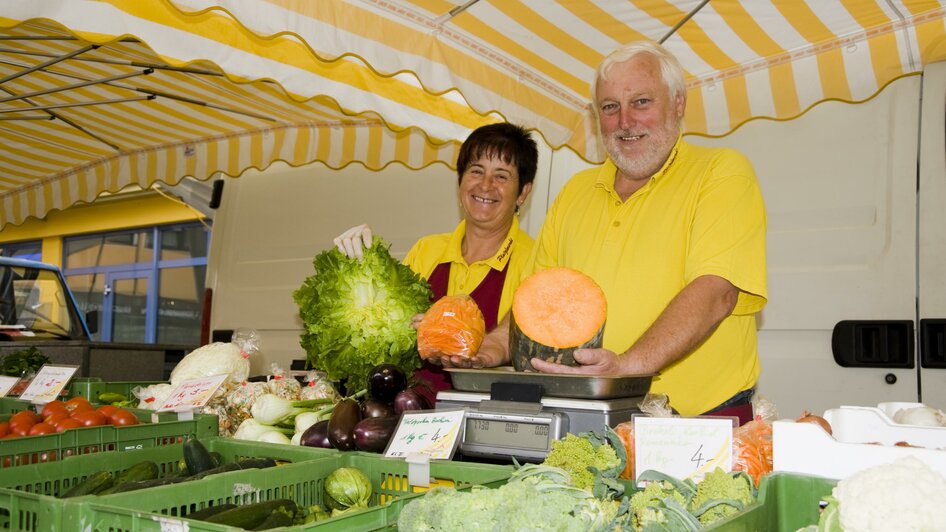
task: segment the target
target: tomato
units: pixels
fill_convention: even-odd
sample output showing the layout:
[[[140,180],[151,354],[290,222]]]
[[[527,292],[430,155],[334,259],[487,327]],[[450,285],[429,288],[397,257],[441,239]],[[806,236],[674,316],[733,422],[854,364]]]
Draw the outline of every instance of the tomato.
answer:
[[[59,421],[55,427],[57,432],[62,432],[66,430],[84,427],[82,423],[72,418],[67,418]]]
[[[36,424],[31,427],[28,433],[30,435],[39,435],[52,434],[56,432],[55,427],[47,423],[40,422]]]
[[[68,412],[63,411],[61,412],[55,412],[48,416],[44,418],[43,422],[51,425],[56,426],[58,422],[64,419],[68,419],[70,416]]]
[[[102,414],[94,410],[86,410],[84,411],[74,412],[71,417],[75,420],[79,422],[85,427],[101,426],[106,424],[106,417]]]
[[[10,433],[10,429],[9,424],[8,422],[0,422],[0,438],[4,437]]]
[[[97,408],[96,410],[104,415],[108,418],[110,418],[114,412],[120,408],[113,405],[104,405]]]
[[[94,408],[87,398],[80,396],[75,397],[71,398],[65,402],[65,405],[68,410],[73,411],[78,409],[89,410],[94,410]]]
[[[20,436],[27,436],[29,432],[33,425],[34,424],[24,424],[11,424],[11,431],[13,435]]]
[[[27,424],[31,426],[36,423],[42,420],[35,412],[29,410],[25,410],[16,413],[11,416],[9,420],[11,426],[17,424]]]
[[[41,417],[47,418],[54,413],[64,413],[69,414],[66,405],[61,401],[52,401],[43,406],[41,413]]]
[[[116,426],[125,426],[136,425],[140,423],[138,417],[133,413],[127,410],[120,409],[112,415],[111,420],[112,424]]]

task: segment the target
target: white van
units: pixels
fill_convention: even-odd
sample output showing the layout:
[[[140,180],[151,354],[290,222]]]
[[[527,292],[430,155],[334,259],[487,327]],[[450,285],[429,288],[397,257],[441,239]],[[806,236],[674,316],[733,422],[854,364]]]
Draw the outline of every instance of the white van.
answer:
[[[869,101],[855,105],[826,101],[793,121],[753,120],[722,139],[687,137],[692,143],[730,146],[745,152],[756,168],[768,209],[769,303],[759,317],[762,375],[758,393],[775,402],[783,418],[797,415],[804,409],[819,412],[840,405],[873,405],[887,401],[919,401],[946,408],[946,104],[946,63],[929,66],[923,75],[897,79]],[[221,333],[245,326],[261,332],[263,356],[254,362],[253,372],[268,372],[273,361],[287,367],[291,360],[306,357],[298,343],[301,325],[291,294],[312,271],[312,256],[332,245],[331,239],[347,227],[366,222],[392,244],[392,253],[400,259],[419,236],[452,230],[459,219],[455,172],[441,165],[415,171],[395,165],[376,173],[354,164],[337,171],[315,163],[299,169],[280,165],[227,180],[214,224],[207,284],[213,291],[211,328]],[[534,236],[554,195],[574,172],[588,166],[571,152],[542,149],[535,187],[521,218],[524,229]]]

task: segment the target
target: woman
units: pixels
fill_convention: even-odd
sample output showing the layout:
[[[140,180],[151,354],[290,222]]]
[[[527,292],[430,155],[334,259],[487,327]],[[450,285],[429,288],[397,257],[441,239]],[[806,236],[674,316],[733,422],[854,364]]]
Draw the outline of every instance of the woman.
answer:
[[[459,198],[464,218],[452,233],[435,234],[423,237],[412,247],[403,262],[431,284],[434,302],[445,295],[468,294],[476,301],[484,316],[487,332],[493,329],[510,309],[513,295],[533,245],[533,239],[518,227],[517,213],[531,190],[536,171],[538,154],[536,144],[523,128],[509,123],[498,123],[477,128],[461,146],[457,162]],[[371,229],[365,224],[350,229],[334,239],[335,246],[349,257],[362,257],[362,245],[371,246]],[[427,362],[415,375],[428,381],[433,389],[430,400],[438,390],[450,389],[450,377],[441,367]],[[420,322],[420,315],[412,320],[415,327]]]

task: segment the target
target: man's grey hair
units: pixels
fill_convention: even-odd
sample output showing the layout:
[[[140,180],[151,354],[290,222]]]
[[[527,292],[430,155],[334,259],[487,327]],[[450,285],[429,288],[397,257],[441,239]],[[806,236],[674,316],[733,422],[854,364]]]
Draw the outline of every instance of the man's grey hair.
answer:
[[[664,84],[668,87],[672,101],[676,101],[677,97],[686,97],[685,71],[675,56],[668,51],[662,46],[654,41],[640,40],[625,44],[615,50],[602,60],[597,70],[591,88],[592,105],[596,117],[598,117],[597,88],[600,80],[606,79],[611,68],[616,64],[628,61],[640,54],[645,53],[650,54],[656,58],[660,66],[661,76]]]

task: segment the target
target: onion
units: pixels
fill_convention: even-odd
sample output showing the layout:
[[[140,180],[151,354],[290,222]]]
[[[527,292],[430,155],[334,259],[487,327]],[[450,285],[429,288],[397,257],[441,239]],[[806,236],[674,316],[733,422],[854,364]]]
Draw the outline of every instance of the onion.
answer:
[[[942,411],[929,407],[922,406],[918,407],[901,409],[894,414],[893,419],[895,423],[902,424],[937,427],[942,426],[946,426],[946,416]]]
[[[832,429],[830,425],[825,418],[810,413],[809,411],[805,410],[800,417],[795,420],[796,422],[809,423],[813,423],[818,425],[828,433],[829,435],[832,434]]]

